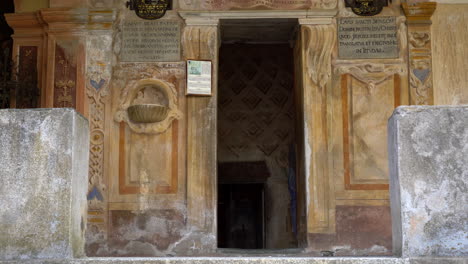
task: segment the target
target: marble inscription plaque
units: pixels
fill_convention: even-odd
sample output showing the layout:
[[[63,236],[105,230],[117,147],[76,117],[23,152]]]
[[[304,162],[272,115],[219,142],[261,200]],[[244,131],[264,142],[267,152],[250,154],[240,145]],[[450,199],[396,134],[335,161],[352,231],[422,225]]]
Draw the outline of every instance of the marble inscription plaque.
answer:
[[[158,21],[125,21],[122,28],[122,38],[121,61],[126,62],[149,62],[172,61],[180,61],[180,25],[177,21],[163,20]]]
[[[378,58],[382,59],[389,58],[398,58],[398,48],[397,27],[395,17],[374,17],[372,18],[338,18],[338,36],[339,58],[342,59],[369,59]]]

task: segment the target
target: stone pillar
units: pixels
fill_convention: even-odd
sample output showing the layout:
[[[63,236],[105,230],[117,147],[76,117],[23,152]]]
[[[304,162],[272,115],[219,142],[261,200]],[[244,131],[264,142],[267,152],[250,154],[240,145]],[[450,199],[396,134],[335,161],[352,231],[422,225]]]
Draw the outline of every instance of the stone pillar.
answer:
[[[88,9],[52,8],[39,10],[40,17],[48,24],[46,28],[47,38],[46,84],[45,103],[45,107],[71,107],[76,109],[85,116],[88,116],[88,109],[85,94],[85,84],[86,30],[88,22]]]
[[[88,172],[88,148],[89,136],[87,120],[71,109],[41,109],[39,110],[0,110],[0,205],[0,260],[37,258],[44,259],[64,259],[80,257],[84,256],[84,235],[86,223],[86,197]]]
[[[6,17],[9,24],[14,30],[14,55],[19,65],[19,71],[21,75],[21,69],[29,71],[36,71],[38,76],[38,83],[40,90],[40,107],[71,107],[76,109],[84,115],[88,117],[88,106],[85,94],[86,37],[88,29],[101,24],[101,20],[106,18],[109,12],[101,10],[97,12],[82,8],[46,8],[36,12],[8,14]],[[22,107],[17,101],[12,102],[12,107]],[[36,63],[25,63],[31,61],[28,56],[33,58]]]
[[[332,52],[336,41],[336,30],[332,17],[299,19],[300,27],[300,43],[302,51],[300,57],[303,66],[302,73],[302,81],[303,87],[302,102],[298,102],[303,104],[303,114],[304,120],[297,120],[304,123],[305,164],[305,168],[307,205],[307,233],[329,233],[334,231],[330,221],[334,217],[331,205],[334,199],[330,199],[329,184],[329,157],[327,125],[327,90],[331,84],[331,76],[332,72],[331,63]]]
[[[31,78],[37,82],[40,101],[39,99],[35,106],[27,103],[32,99],[30,94],[24,94],[25,96],[21,98],[16,98],[17,91],[12,91],[10,107],[13,108],[20,108],[45,107],[45,97],[40,95],[45,94],[45,71],[43,71],[43,61],[46,56],[46,38],[44,30],[44,22],[38,17],[36,12],[24,12],[26,13],[4,14],[10,27],[14,29],[14,33],[12,37],[14,41],[13,48],[12,57],[16,62],[16,66],[15,70],[16,76],[16,80],[20,79]],[[36,74],[36,76],[23,76],[23,73],[29,75]]]
[[[210,246],[214,249],[216,248],[216,218],[217,158],[217,82],[219,43],[219,19],[206,19],[186,18],[186,25],[183,33],[182,42],[184,49],[184,55],[185,59],[205,60],[211,60],[213,65],[212,74],[212,96],[202,97],[188,96],[187,101],[187,191],[188,224],[197,231],[205,233],[203,240],[209,241]]]
[[[408,4],[403,2],[402,6],[407,19],[408,32],[409,72],[410,100],[410,104],[417,105],[434,105],[434,94],[432,72],[432,57],[431,34],[431,17],[435,10],[437,2],[423,2],[422,3]]]
[[[397,108],[389,121],[388,130],[391,206],[393,233],[393,250],[395,255],[405,257],[468,256],[468,221],[468,107],[448,107],[408,106]]]
[[[110,109],[111,102],[110,95],[110,85],[112,73],[113,23],[116,15],[112,9],[95,9],[89,11],[88,15],[91,22],[87,27],[86,44],[86,73],[85,82],[89,113],[90,144],[89,153],[90,158],[89,162],[88,197],[88,228],[87,226],[88,237],[97,237],[104,242],[107,238],[108,233],[108,204],[109,200],[108,187],[108,168],[104,162],[108,160],[110,145],[110,128],[106,121],[110,119],[111,114]],[[88,239],[87,242],[92,244],[96,240]],[[99,237],[96,233],[100,233]]]

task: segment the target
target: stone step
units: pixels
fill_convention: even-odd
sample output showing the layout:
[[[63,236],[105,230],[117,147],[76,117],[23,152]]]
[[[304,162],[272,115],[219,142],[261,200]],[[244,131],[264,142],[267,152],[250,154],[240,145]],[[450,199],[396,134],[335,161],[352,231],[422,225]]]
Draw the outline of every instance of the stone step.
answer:
[[[468,264],[468,258],[464,257],[458,258],[407,258],[385,257],[330,257],[326,258],[310,257],[165,257],[163,258],[93,258],[73,259],[67,260],[63,259],[55,260],[22,260],[0,261],[0,264],[17,264],[21,263],[32,264]]]

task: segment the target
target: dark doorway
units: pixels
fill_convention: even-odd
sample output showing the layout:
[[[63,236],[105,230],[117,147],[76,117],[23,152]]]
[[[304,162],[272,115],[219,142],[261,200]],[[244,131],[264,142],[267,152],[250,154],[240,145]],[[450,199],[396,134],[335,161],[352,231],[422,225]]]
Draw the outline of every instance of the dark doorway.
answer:
[[[263,227],[264,209],[263,211],[264,188],[263,184],[220,184],[218,191],[219,194],[218,199],[218,247],[223,248],[258,249],[264,248],[264,231]]]
[[[14,13],[14,5],[13,0],[2,0],[0,3],[0,109],[10,107],[10,90],[7,83],[11,78],[11,66],[12,46],[13,42],[11,38],[13,31],[9,26],[6,21],[4,14],[7,13]]]
[[[295,102],[293,50],[290,44],[297,22],[293,20],[260,20],[244,21],[238,20],[222,21],[221,26],[222,43],[219,55],[218,94],[218,143],[217,147],[218,163],[218,248],[259,249],[277,249],[296,248],[298,244],[297,235],[296,147],[296,106]]]

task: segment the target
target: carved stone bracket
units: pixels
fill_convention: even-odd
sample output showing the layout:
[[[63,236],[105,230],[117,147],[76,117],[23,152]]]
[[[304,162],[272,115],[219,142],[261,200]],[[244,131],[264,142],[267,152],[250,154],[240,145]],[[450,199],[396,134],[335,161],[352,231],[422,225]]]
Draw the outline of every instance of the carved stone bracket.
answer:
[[[169,128],[173,121],[182,118],[182,113],[178,110],[177,103],[177,92],[174,84],[162,80],[152,79],[142,79],[144,80],[134,81],[130,83],[126,87],[121,94],[121,102],[119,108],[116,113],[114,118],[116,122],[126,122],[129,126],[131,130],[137,133],[142,133],[157,134],[165,132]],[[129,118],[127,110],[131,105],[136,104],[138,100],[146,100],[145,98],[152,97],[151,99],[164,101],[169,109],[167,117],[163,121],[152,123],[140,123],[132,122]],[[151,93],[154,95],[147,95]]]
[[[431,31],[430,27],[432,22],[431,17],[435,10],[437,3],[433,2],[424,2],[411,5],[404,3],[403,2],[402,7],[407,18],[409,47],[408,51],[409,63],[409,75],[410,97],[410,103],[418,105],[430,105],[434,103],[433,92],[432,67],[432,62]]]
[[[331,58],[332,48],[336,40],[336,38],[334,26],[330,25],[303,25],[304,47],[306,49],[305,54],[305,59],[307,67],[307,74],[311,79],[313,83],[319,87],[324,87],[330,78],[331,76]]]

